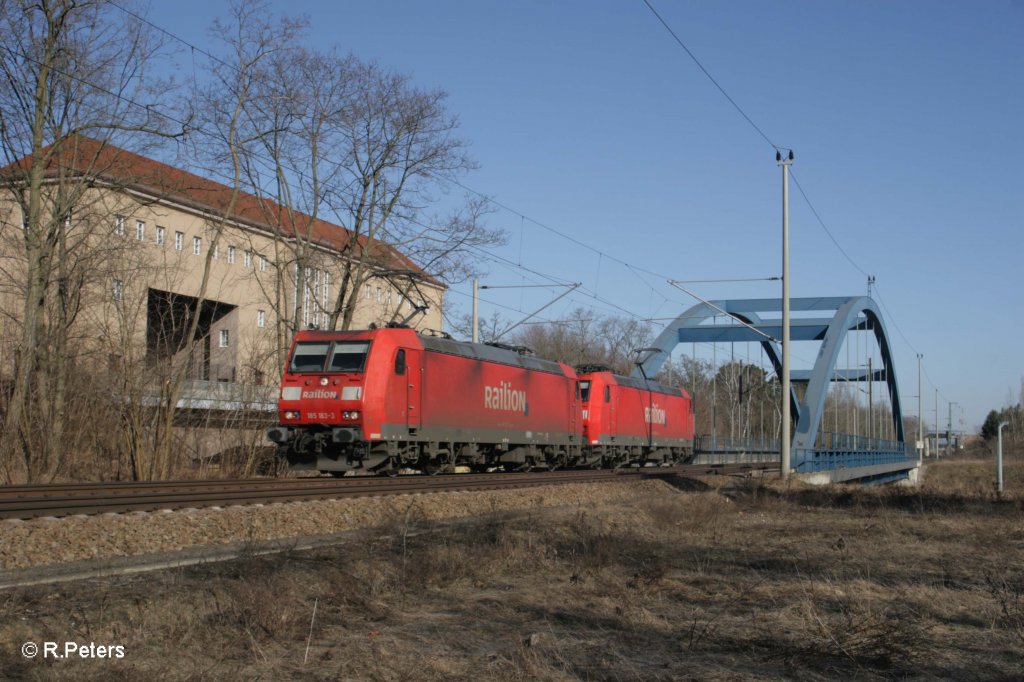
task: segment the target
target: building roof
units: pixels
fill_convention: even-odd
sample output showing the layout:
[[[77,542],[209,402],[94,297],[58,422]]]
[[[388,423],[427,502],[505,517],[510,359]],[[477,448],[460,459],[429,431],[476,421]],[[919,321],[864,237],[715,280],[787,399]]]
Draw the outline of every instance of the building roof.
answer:
[[[52,153],[55,145],[45,148],[48,175],[70,172],[88,176],[155,197],[159,200],[171,201],[220,216],[228,211],[233,193],[232,187],[84,135],[75,135],[64,139],[56,153]],[[340,253],[350,246],[353,235],[347,228],[285,207],[270,199],[239,191],[228,219],[255,229],[288,238],[300,237],[327,249]],[[369,254],[372,266],[410,272],[434,285],[444,286],[391,245],[359,235],[355,252]],[[31,167],[34,159],[28,156],[0,170],[0,176],[26,173]]]

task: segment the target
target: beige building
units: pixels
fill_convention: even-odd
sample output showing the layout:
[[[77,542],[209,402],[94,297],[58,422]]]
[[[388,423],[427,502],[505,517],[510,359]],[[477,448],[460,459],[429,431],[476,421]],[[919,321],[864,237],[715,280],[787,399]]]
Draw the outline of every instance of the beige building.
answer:
[[[342,300],[355,306],[352,329],[403,321],[419,329],[442,329],[443,287],[398,251],[381,243],[355,242],[346,228],[304,214],[142,156],[85,138],[76,138],[46,172],[47,215],[65,215],[57,251],[63,265],[50,268],[61,281],[54,289],[60,318],[46,323],[74,325],[69,338],[76,356],[114,367],[157,368],[185,363],[193,397],[219,392],[217,384],[275,385],[294,328],[328,328],[339,307],[339,290],[358,293]],[[11,185],[0,197],[0,312],[3,316],[1,375],[13,371],[26,288],[26,248],[22,209]],[[65,299],[70,286],[73,316]],[[201,298],[198,320],[192,318]]]

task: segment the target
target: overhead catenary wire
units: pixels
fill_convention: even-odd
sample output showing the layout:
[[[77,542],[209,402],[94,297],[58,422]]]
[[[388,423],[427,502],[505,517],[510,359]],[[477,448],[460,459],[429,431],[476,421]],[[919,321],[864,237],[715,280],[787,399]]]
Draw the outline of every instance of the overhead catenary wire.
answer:
[[[53,72],[95,89],[130,105],[189,129],[194,132],[208,137],[219,138],[217,134],[163,111],[155,106],[142,104],[133,99],[58,68],[52,67]],[[505,262],[509,267],[527,271],[551,281],[555,287],[569,284],[568,280],[546,274],[519,264],[473,245],[467,245],[467,248],[481,252],[491,259]],[[645,321],[642,316],[607,299],[585,287],[578,287],[573,293],[579,293],[640,321]],[[653,275],[658,274],[643,268],[638,268],[616,258],[610,256],[573,238],[565,237],[634,271],[638,270]],[[0,44],[0,49],[40,65],[35,58],[19,50],[15,50],[4,44]],[[275,161],[255,152],[253,158],[270,166]],[[558,234],[563,234],[555,230],[524,215],[524,218]],[[301,178],[303,173],[283,163],[282,167],[294,173]],[[228,177],[212,168],[204,168],[204,170],[222,178]],[[413,220],[409,222],[425,229],[434,229],[421,222]],[[488,303],[502,307],[514,312],[521,312],[513,308],[488,301]]]
[[[136,107],[204,136],[218,139],[219,135],[164,111],[157,107],[140,103],[133,99],[53,66],[52,71],[117,99],[128,105]],[[585,287],[580,287],[579,292],[614,308],[620,312],[639,318],[637,314],[596,294]],[[22,51],[11,48],[5,44],[0,44],[0,48],[13,55],[18,56],[39,65],[38,60]],[[510,265],[547,278],[562,285],[566,282],[507,260]],[[254,152],[251,157],[268,165],[274,163],[274,161]],[[283,168],[296,174],[301,180],[302,172],[283,163]],[[214,169],[204,168],[202,169],[222,178],[228,177]],[[430,229],[428,225],[415,221],[409,221],[422,228]],[[479,248],[467,244],[467,248]],[[494,253],[489,255],[496,257]]]
[[[520,217],[521,225],[527,221],[566,240],[598,255],[600,261],[606,258],[625,267],[653,293],[657,293],[664,303],[671,301],[640,274],[645,273],[663,280],[668,278],[663,274],[629,263],[530,216],[525,213],[480,192],[453,178],[437,177],[442,181],[450,183],[484,199],[495,206]],[[647,0],[643,0],[645,4],[680,46],[729,102],[772,148],[777,150],[786,149],[775,144],[712,75]],[[165,112],[151,105],[142,105],[119,93],[111,91],[70,74],[63,74],[69,77],[134,106],[142,107],[147,111],[203,135],[217,136],[210,132]],[[125,7],[114,0],[106,0],[114,7],[189,47],[193,55],[197,52],[227,67],[240,72],[238,68],[204,49],[189,42]],[[849,255],[828,228],[801,185],[794,176],[795,184],[822,228],[851,265],[862,273],[866,273]],[[639,320],[644,319],[639,315],[599,295],[597,291],[582,286],[579,293]],[[882,301],[880,301],[888,316],[908,346],[914,348]],[[303,172],[283,165],[300,179],[306,176]],[[265,164],[273,164],[272,160],[264,159],[258,154],[254,154],[255,159]],[[519,262],[514,265],[522,269],[521,256]],[[4,46],[12,54],[19,53]],[[522,247],[522,233],[520,239],[520,255]],[[21,55],[25,58],[32,59],[29,55]],[[929,384],[935,385],[929,377]]]
[[[607,258],[628,268],[647,286],[656,292],[655,288],[636,273],[644,272],[661,280],[668,279],[666,275],[635,266],[526,214],[514,208],[451,177],[431,175],[436,179],[455,186],[495,206],[520,218],[520,264],[522,253],[522,235],[525,221],[530,223],[592,252],[603,258]],[[125,7],[115,0],[106,0],[109,4],[130,16],[146,24],[195,51],[238,73],[242,72],[237,66],[194,44]],[[293,173],[298,171],[289,168]]]
[[[789,151],[789,149],[775,144],[767,135],[739,105],[705,67],[695,55],[651,4],[648,0],[642,0],[650,11],[654,15],[675,41],[686,53],[694,63],[715,86],[719,91],[756,132],[776,151]]]
[[[647,287],[661,298],[663,303],[671,301],[666,296],[643,277],[641,272],[664,281],[670,278],[663,274],[629,263],[524,213],[451,177],[433,176],[439,180],[454,185],[475,196],[520,218],[520,255],[519,262],[507,261],[510,265],[527,270],[554,282],[559,279],[523,267],[521,262],[522,244],[522,234],[525,222],[529,222],[576,245],[588,250],[598,255],[599,269],[601,260],[606,258],[625,267]],[[106,0],[113,6],[130,16],[150,26],[195,51],[199,52],[214,61],[236,72],[242,73],[238,67],[197,46],[174,33],[169,31],[140,15],[126,8],[115,0]],[[638,320],[643,321],[643,317],[601,296],[598,292],[587,287],[579,287],[579,293]],[[753,123],[696,58],[690,53],[695,62],[747,119]],[[290,172],[294,173],[301,179],[304,175],[301,171],[285,166]],[[568,280],[562,280],[558,285],[564,285]],[[265,163],[275,163],[268,159]],[[575,296],[571,296],[571,300],[577,300]]]
[[[753,129],[774,149],[780,152],[786,149],[775,144],[768,136],[714,77],[648,0],[642,0],[644,4],[700,70]],[[804,201],[819,225],[849,264],[856,270],[865,276],[870,276],[851,256],[829,228],[794,173],[790,169],[790,175]],[[918,351],[905,335],[893,316],[886,307],[880,296],[876,292],[876,296],[886,315],[908,347],[916,354]]]
[[[647,287],[664,301],[668,301],[663,292],[658,290],[639,273],[646,273],[663,282],[668,276],[627,262],[570,235],[554,227],[502,202],[491,196],[479,191],[452,177],[432,175],[437,180],[458,187],[488,203],[520,218],[520,256],[517,264],[521,264],[523,225],[528,222],[598,255],[600,260],[606,258],[625,267]],[[125,7],[115,0],[105,0],[112,6],[159,31],[165,35],[233,71],[241,73],[239,67],[194,44]],[[580,293],[598,299],[597,291],[582,287]],[[633,315],[632,311],[628,311],[624,308],[608,301],[604,301],[619,311]],[[300,177],[305,176],[301,171],[284,165],[286,169]]]
[[[504,210],[520,217],[520,256],[517,265],[521,265],[523,222],[527,221],[596,254],[601,258],[607,258],[624,266],[631,271],[650,289],[665,298],[656,288],[638,274],[643,272],[663,280],[670,279],[663,274],[630,264],[563,232],[529,216],[522,212],[474,189],[452,178],[442,177],[440,179],[471,193]],[[745,120],[773,149],[780,151],[789,149],[774,143],[708,70],[648,0],[642,0],[646,6],[701,71]],[[219,57],[127,8],[115,0],[107,0],[108,3],[128,15],[190,48],[193,54],[197,51],[220,64],[240,73],[240,69]],[[868,275],[846,252],[822,219],[798,180],[793,173],[794,183],[818,222],[837,248],[852,266],[863,274]],[[913,348],[904,335],[900,332],[906,342]],[[299,174],[295,169],[288,169]]]

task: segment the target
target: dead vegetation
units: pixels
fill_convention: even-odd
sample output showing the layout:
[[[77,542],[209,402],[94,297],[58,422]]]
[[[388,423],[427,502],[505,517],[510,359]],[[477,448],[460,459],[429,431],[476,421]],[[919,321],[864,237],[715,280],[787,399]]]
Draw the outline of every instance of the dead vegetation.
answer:
[[[715,479],[652,493],[628,503],[548,509],[512,516],[493,511],[461,524],[441,525],[424,520],[416,498],[343,546],[309,552],[259,557],[135,577],[0,593],[0,675],[12,679],[244,679],[495,680],[808,679],[1020,679],[1024,672],[1024,495],[996,495],[974,488],[973,476],[984,478],[980,463],[943,462],[931,467],[921,489],[810,488],[752,479]],[[121,661],[29,661],[17,649],[28,639],[124,644],[127,656]],[[1024,467],[1007,468],[1008,490],[1024,488]]]

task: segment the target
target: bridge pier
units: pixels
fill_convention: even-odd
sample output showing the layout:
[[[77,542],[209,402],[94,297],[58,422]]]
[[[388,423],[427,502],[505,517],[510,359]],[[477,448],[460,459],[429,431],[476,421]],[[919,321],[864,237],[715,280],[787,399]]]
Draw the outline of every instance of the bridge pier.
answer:
[[[913,468],[907,468],[907,462],[893,462],[891,463],[850,467],[843,467],[804,473],[795,473],[794,477],[804,482],[816,485],[824,485],[834,483],[857,482],[867,485],[873,485],[898,482],[903,485],[918,485],[920,477],[920,468],[919,463],[915,462]]]

